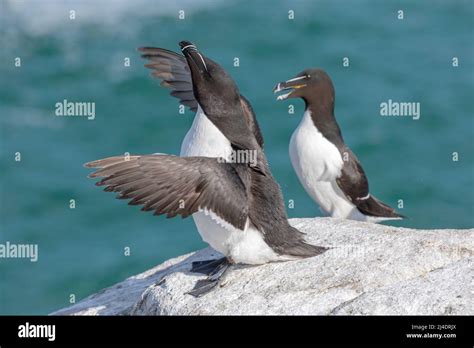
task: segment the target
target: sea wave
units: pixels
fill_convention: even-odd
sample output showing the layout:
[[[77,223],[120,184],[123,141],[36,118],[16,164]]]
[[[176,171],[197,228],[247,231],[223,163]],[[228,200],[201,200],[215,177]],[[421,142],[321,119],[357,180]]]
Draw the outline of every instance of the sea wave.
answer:
[[[41,36],[56,33],[63,26],[70,21],[70,11],[75,11],[75,25],[80,26],[93,24],[106,26],[111,25],[120,25],[121,21],[130,16],[146,16],[163,17],[178,16],[180,10],[184,10],[187,15],[203,9],[214,8],[222,4],[223,0],[182,0],[178,1],[160,0],[153,1],[149,0],[103,0],[99,1],[87,0],[68,0],[64,1],[56,0],[33,1],[23,0],[4,0],[0,14],[0,21],[6,24],[7,31],[13,27],[33,36]]]

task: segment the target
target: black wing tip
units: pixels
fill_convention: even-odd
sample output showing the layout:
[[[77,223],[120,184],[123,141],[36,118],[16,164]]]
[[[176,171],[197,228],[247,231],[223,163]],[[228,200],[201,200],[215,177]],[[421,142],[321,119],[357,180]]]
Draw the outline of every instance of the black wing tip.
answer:
[[[168,50],[157,47],[147,46],[140,46],[142,47],[138,47],[136,50],[140,52],[144,52],[157,50],[162,51],[168,51]]]
[[[97,161],[92,161],[90,162],[84,163],[83,166],[85,168],[95,168],[95,162]]]
[[[396,219],[408,219],[408,217],[399,213],[393,208],[388,205],[375,197],[370,195],[369,199],[358,202],[357,208],[362,214],[373,217],[377,218]]]
[[[142,51],[141,52],[151,49],[155,48],[153,47],[146,46],[142,46],[135,49],[138,51]]]
[[[408,217],[399,213],[395,211],[395,209],[389,207],[390,209],[388,212],[387,210],[385,214],[375,215],[376,214],[372,215],[369,216],[391,219],[409,219]],[[369,215],[370,214],[364,213],[367,215]]]
[[[92,161],[83,164],[83,167],[89,169],[94,168],[98,168],[97,163],[97,161]],[[98,171],[96,171],[87,175],[88,180],[89,179],[93,179],[98,177],[97,172]]]
[[[146,56],[144,55],[154,56],[161,53],[161,54],[170,55],[178,57],[182,57],[184,60],[184,56],[183,56],[178,53],[168,49],[158,47],[146,46],[141,46],[143,47],[138,47],[136,50],[139,52],[143,52],[142,57]]]
[[[395,209],[391,208],[390,207],[391,211],[387,214],[379,217],[383,218],[387,218],[404,219],[409,219],[408,217],[395,211]]]
[[[303,256],[306,257],[312,257],[320,255],[333,248],[328,247],[318,246],[310,244],[309,243],[307,249],[307,254]]]
[[[294,256],[300,258],[308,258],[317,256],[322,254],[331,249],[332,249],[332,247],[328,247],[318,246],[304,242],[290,249],[288,253],[290,256]]]

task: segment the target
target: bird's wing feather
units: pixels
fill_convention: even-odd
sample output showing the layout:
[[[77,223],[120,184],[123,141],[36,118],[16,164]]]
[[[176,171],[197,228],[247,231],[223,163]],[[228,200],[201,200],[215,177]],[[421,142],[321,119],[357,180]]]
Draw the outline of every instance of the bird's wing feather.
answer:
[[[181,104],[188,106],[193,112],[197,111],[198,103],[194,97],[191,73],[185,57],[174,52],[165,49],[152,47],[142,47],[137,50],[142,51],[142,57],[150,61],[151,62],[145,65],[148,68],[152,69],[152,76],[161,80],[161,86],[172,89],[171,95],[179,99]]]
[[[347,156],[342,155],[347,158],[344,163],[340,176],[336,180],[337,184],[348,199],[357,207],[359,211],[366,215],[378,217],[404,218],[404,216],[398,213],[391,207],[372,196],[369,192],[369,185],[364,171],[359,161],[349,148],[345,147],[344,149]]]
[[[369,194],[369,185],[364,171],[358,159],[349,148],[345,147],[343,153],[341,154],[343,158],[343,165],[340,176],[336,180],[337,184],[346,196],[352,203],[357,205],[357,202]]]
[[[155,215],[165,214],[169,217],[173,217],[179,214],[184,218],[196,212],[206,210],[211,211],[219,217],[239,229],[244,229],[248,218],[248,196],[245,175],[245,171],[239,174],[239,168],[235,165],[227,163],[219,163],[216,159],[203,157],[180,157],[168,155],[141,155],[126,157],[122,156],[112,157],[86,163],[86,167],[98,169],[88,176],[92,178],[99,177],[103,178],[96,185],[105,187],[104,191],[119,192],[118,199],[131,199],[130,205],[143,205],[142,211],[154,211]]]

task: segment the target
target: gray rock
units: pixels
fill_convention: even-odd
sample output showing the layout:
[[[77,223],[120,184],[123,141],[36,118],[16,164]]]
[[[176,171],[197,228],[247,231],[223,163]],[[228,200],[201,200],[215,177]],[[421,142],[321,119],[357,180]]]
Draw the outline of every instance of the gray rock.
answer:
[[[52,313],[58,315],[169,315],[240,314],[291,315],[302,314],[323,315],[354,314],[359,315],[376,314],[415,315],[474,314],[474,270],[474,229],[464,230],[418,230],[327,218],[294,219],[290,221],[294,226],[307,233],[307,240],[314,244],[333,247],[323,255],[308,259],[255,266],[234,266],[227,274],[221,287],[200,298],[195,298],[186,294],[202,276],[188,272],[192,261],[216,258],[222,256],[209,248],[175,258],[88,297],[72,306]]]

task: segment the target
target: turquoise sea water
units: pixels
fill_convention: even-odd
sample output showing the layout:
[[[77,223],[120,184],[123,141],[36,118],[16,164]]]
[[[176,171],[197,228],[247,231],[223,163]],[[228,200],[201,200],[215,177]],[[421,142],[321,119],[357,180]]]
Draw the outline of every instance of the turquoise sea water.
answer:
[[[0,69],[1,134],[0,161],[1,190],[0,213],[0,243],[36,243],[39,247],[39,261],[0,259],[0,314],[44,314],[67,305],[72,293],[79,299],[172,257],[204,247],[190,219],[168,219],[143,213],[95,187],[82,163],[122,153],[179,153],[180,143],[192,121],[193,113],[178,114],[178,102],[152,79],[135,49],[145,45],[179,50],[177,42],[184,39],[194,41],[206,55],[217,61],[232,74],[244,95],[251,101],[263,131],[267,155],[274,174],[281,185],[286,200],[295,200],[294,208],[287,211],[290,217],[322,216],[319,209],[306,194],[293,171],[288,156],[289,139],[303,112],[303,103],[298,100],[276,102],[272,90],[275,83],[289,78],[305,68],[317,66],[327,70],[336,87],[336,114],[346,142],[359,157],[369,178],[372,193],[394,207],[401,198],[405,207],[399,210],[411,219],[393,225],[417,228],[468,228],[474,225],[473,105],[474,89],[474,2],[470,1],[221,1],[1,1],[0,20],[2,43]],[[96,119],[55,117],[55,104],[64,100],[96,103]],[[380,102],[389,101],[420,102],[421,118],[380,117]],[[294,104],[296,114],[288,115],[288,104]],[[185,10],[185,20],[178,20],[178,10]],[[294,10],[295,20],[288,20],[288,10]],[[349,57],[350,67],[343,67],[343,57]],[[452,67],[453,56],[459,59],[459,67]],[[399,9],[404,10],[404,20],[397,19]],[[68,208],[71,198],[77,203],[75,209]],[[130,247],[131,256],[124,256],[124,247]],[[21,152],[21,162],[14,161],[16,152]],[[15,57],[21,58],[21,67],[15,67]],[[130,58],[130,67],[123,67],[126,56]],[[234,57],[239,57],[240,67],[234,67]],[[70,10],[75,10],[76,19],[70,20]],[[458,153],[458,161],[452,161],[453,151]]]

